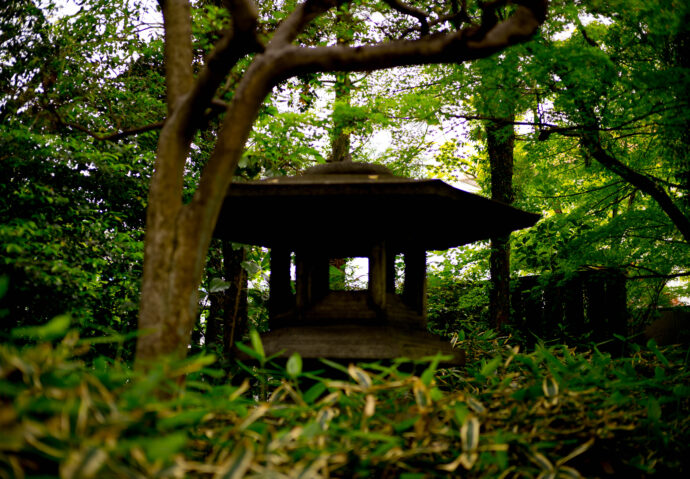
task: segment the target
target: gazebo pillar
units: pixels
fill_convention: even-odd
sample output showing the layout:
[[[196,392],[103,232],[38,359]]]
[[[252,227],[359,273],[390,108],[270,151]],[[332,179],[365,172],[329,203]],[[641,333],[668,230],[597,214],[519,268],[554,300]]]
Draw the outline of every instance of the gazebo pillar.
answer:
[[[369,293],[372,303],[379,311],[383,312],[386,310],[387,296],[389,285],[389,275],[390,269],[388,263],[390,256],[387,251],[387,245],[385,241],[375,241],[371,248],[369,256]]]
[[[270,249],[269,306],[269,319],[275,319],[279,314],[287,312],[294,306],[294,299],[291,286],[291,250],[284,248],[275,246]],[[270,324],[270,327],[275,327],[277,324]]]
[[[427,293],[426,270],[426,251],[422,249],[412,249],[405,252],[404,256],[405,266],[405,277],[403,291],[403,300],[407,306],[422,316],[426,322]]]
[[[396,294],[396,286],[395,251],[388,247],[385,255],[386,281],[386,292],[390,294]]]
[[[329,265],[328,256],[320,252],[302,251],[296,251],[296,308],[298,312],[306,310],[317,301],[322,298],[328,293],[329,283]]]

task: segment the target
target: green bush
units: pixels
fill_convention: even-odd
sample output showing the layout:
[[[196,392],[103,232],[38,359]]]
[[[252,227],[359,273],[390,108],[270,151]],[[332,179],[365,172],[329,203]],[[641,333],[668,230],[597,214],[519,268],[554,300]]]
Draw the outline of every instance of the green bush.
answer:
[[[251,348],[260,364],[244,366],[248,378],[234,378],[236,385],[209,385],[222,379],[226,372],[211,368],[213,357],[203,356],[161,366],[141,375],[104,357],[87,364],[80,359],[92,345],[69,332],[64,338],[21,347],[5,344],[0,349],[0,477],[106,478],[111,477],[396,477],[405,478],[448,477],[449,473],[470,477],[567,477],[616,475],[626,477],[683,475],[690,437],[690,388],[686,356],[674,350],[659,350],[653,343],[620,360],[598,352],[578,353],[565,347],[539,348],[527,354],[497,340],[487,341],[485,357],[461,369],[437,369],[439,357],[411,365],[409,361],[344,366],[328,362],[321,371],[304,372],[301,359],[294,355],[283,369],[264,357],[256,340]]]

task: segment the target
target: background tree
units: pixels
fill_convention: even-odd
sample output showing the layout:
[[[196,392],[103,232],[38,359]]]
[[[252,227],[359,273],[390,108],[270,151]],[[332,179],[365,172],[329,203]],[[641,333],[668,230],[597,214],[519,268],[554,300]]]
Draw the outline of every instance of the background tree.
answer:
[[[654,5],[618,2],[583,4],[582,9],[564,8],[563,18],[575,27],[572,35],[564,40],[540,39],[532,43],[533,65],[541,96],[535,117],[536,128],[528,154],[536,160],[540,157],[557,164],[567,158],[569,173],[560,176],[555,169],[549,181],[562,177],[571,183],[571,192],[558,195],[559,184],[548,185],[538,178],[541,195],[557,213],[549,228],[558,228],[565,242],[552,251],[558,251],[557,261],[577,257],[579,262],[626,268],[631,277],[648,276],[668,277],[686,272],[688,231],[687,189],[683,181],[687,165],[686,142],[688,70],[676,52],[679,39],[687,37],[687,7],[663,1]],[[546,246],[550,240],[539,235],[539,242]],[[577,238],[572,244],[566,238]],[[588,252],[581,251],[589,243]],[[590,20],[586,26],[581,18]]]
[[[155,149],[155,130],[164,110],[164,80],[156,66],[161,62],[159,43],[144,44],[137,33],[142,27],[136,5],[98,2],[98,9],[86,14],[59,15],[51,3],[40,7],[32,1],[5,2],[0,8],[0,188],[3,197],[0,203],[0,275],[8,276],[10,291],[2,300],[9,313],[1,329],[5,335],[15,326],[45,322],[58,313],[71,313],[87,335],[109,332],[127,333],[135,329],[143,249],[144,210]]]
[[[686,203],[687,191],[682,180],[687,164],[685,126],[687,119],[688,69],[678,48],[687,37],[686,9],[673,2],[662,1],[657,3],[587,2],[551,2],[549,18],[532,41],[467,68],[434,67],[429,76],[417,83],[416,94],[438,99],[435,109],[446,138],[452,138],[438,153],[433,173],[455,179],[457,170],[472,175],[488,193],[490,170],[483,165],[489,155],[482,145],[488,135],[471,124],[481,121],[505,121],[498,112],[485,109],[481,114],[468,103],[452,102],[453,97],[486,99],[486,105],[496,107],[501,104],[500,87],[518,79],[520,87],[505,90],[517,93],[518,107],[512,126],[516,133],[514,155],[514,188],[518,207],[543,212],[543,220],[531,230],[514,234],[512,275],[556,273],[567,277],[586,267],[622,269],[627,275],[630,304],[636,308],[664,299],[663,286],[670,278],[684,278],[688,271],[688,248],[683,229],[688,217]],[[519,58],[519,74],[501,78],[501,71],[487,71],[486,78],[500,88],[487,94],[474,96],[482,77],[473,67],[507,60],[512,54]],[[465,261],[482,257],[472,253],[474,247],[452,255],[461,255]],[[461,276],[466,274],[455,260],[443,263]],[[684,285],[673,294],[684,295]]]

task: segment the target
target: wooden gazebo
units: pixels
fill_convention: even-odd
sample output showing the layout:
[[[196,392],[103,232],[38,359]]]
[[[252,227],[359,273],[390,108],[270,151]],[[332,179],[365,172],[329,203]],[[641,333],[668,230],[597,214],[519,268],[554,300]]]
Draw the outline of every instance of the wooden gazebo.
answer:
[[[229,190],[215,233],[235,242],[269,247],[271,263],[269,311],[269,332],[261,336],[268,355],[284,350],[285,357],[296,351],[304,358],[328,358],[342,360],[368,360],[406,357],[415,359],[440,353],[453,357],[450,363],[462,363],[462,353],[426,330],[426,251],[447,249],[534,225],[538,216],[452,187],[440,180],[415,180],[395,176],[384,166],[362,163],[341,162],[315,166],[302,175],[233,184]],[[367,290],[358,291],[332,291],[329,285],[329,264],[334,258],[367,257],[369,265]],[[396,255],[404,257],[404,279],[401,291],[396,292]],[[294,289],[290,272],[295,265]]]

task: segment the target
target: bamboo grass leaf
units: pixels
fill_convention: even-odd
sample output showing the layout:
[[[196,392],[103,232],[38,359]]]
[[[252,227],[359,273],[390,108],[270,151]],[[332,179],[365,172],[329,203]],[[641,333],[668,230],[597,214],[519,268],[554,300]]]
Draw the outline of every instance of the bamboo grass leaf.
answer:
[[[76,450],[70,452],[66,460],[60,468],[60,479],[89,479],[95,477],[103,466],[108,457],[107,453],[103,449],[96,447],[89,447]]]
[[[253,449],[249,445],[248,443],[244,443],[243,445],[236,449],[228,460],[223,464],[213,477],[215,479],[239,479],[244,477],[252,462],[254,455]]]
[[[373,384],[372,380],[368,373],[362,369],[358,367],[351,363],[348,368],[348,373],[362,388],[367,389],[371,388]]]
[[[476,417],[470,416],[461,428],[460,435],[461,436],[462,448],[463,452],[471,452],[477,449],[479,442],[480,423]]]

